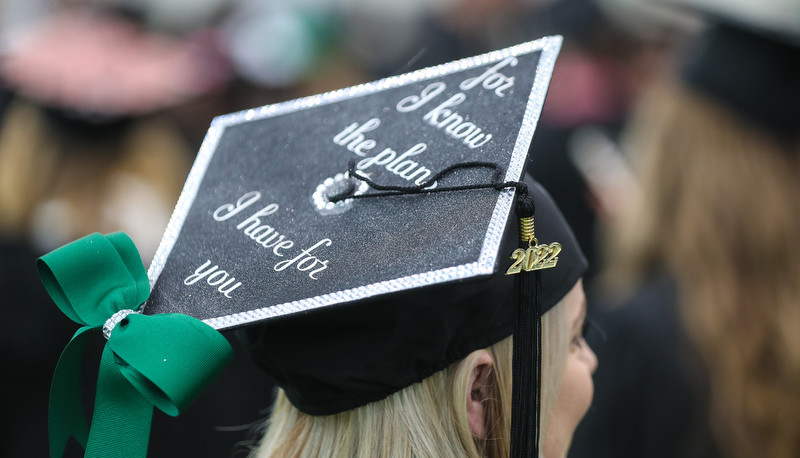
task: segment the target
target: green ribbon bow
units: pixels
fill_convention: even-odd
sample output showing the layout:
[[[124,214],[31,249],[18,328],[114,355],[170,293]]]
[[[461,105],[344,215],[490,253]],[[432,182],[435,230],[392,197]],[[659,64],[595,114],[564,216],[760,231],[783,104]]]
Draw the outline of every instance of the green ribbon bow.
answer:
[[[49,410],[50,452],[52,457],[63,456],[69,436],[74,437],[86,450],[85,457],[146,457],[153,406],[172,416],[178,415],[221,372],[232,357],[231,347],[221,334],[199,320],[183,314],[144,315],[135,311],[149,298],[149,284],[145,269],[135,245],[124,232],[105,235],[94,233],[39,258],[37,266],[41,280],[58,307],[72,320],[82,325],[70,341],[58,361],[51,388]],[[81,360],[89,330],[102,327],[108,341],[101,357],[93,416],[90,429],[83,412],[81,397]]]

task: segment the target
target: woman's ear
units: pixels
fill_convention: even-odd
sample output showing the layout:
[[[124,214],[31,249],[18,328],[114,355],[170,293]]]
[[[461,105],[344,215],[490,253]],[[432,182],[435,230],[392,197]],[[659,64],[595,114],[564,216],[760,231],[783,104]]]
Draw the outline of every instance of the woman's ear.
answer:
[[[469,395],[467,399],[467,413],[468,423],[473,436],[477,438],[482,438],[486,436],[487,408],[485,401],[489,399],[490,391],[489,383],[493,367],[493,359],[487,350],[478,350],[472,354],[469,359],[471,363],[469,385]]]

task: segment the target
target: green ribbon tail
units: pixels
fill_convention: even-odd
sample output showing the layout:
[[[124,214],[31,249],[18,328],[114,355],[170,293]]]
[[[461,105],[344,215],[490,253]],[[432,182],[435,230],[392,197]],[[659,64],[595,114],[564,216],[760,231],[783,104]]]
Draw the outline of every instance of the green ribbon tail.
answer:
[[[51,457],[62,457],[65,451],[69,437],[75,438],[80,445],[85,448],[89,434],[89,430],[82,403],[81,376],[82,359],[88,333],[92,328],[88,326],[84,326],[77,331],[62,353],[58,361],[51,384],[49,404],[49,427],[50,453]]]
[[[146,458],[153,410],[153,405],[136,390],[121,373],[114,354],[109,345],[106,345],[101,358],[94,411],[84,458]]]
[[[101,361],[94,412],[85,457],[142,458],[146,456],[152,418],[153,406],[172,416],[179,415],[223,370],[232,357],[232,350],[226,339],[216,330],[196,319],[182,314],[149,315],[131,314],[116,326],[104,350]]]

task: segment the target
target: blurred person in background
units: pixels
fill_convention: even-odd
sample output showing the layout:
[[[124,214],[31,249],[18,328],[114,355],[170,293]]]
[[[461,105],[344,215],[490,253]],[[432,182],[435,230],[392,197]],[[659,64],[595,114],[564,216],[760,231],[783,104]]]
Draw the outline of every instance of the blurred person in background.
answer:
[[[57,11],[19,33],[4,52],[0,76],[12,95],[4,111],[0,141],[0,230],[5,238],[26,238],[42,253],[91,230],[126,230],[145,248],[145,257],[151,257],[169,217],[192,155],[173,123],[164,114],[167,109],[211,89],[220,82],[209,78],[198,51],[189,43],[148,32],[120,13],[94,9],[69,9]]]
[[[628,149],[639,185],[616,195],[619,212],[609,228],[610,242],[606,247],[608,284],[628,291],[624,305],[598,317],[608,339],[591,343],[605,364],[595,377],[596,393],[593,407],[575,438],[570,457],[800,457],[800,300],[800,98],[800,5],[793,1],[723,2],[709,0],[688,5],[707,16],[709,24],[677,75],[652,83],[628,129]]]
[[[6,373],[0,456],[46,456],[47,444],[47,400],[51,375],[59,351],[74,331],[74,325],[56,314],[44,313],[48,302],[36,274],[35,257],[69,240],[96,231],[109,232],[125,230],[138,242],[146,259],[153,255],[174,206],[194,153],[167,110],[218,88],[226,76],[197,43],[147,30],[134,9],[76,7],[62,7],[47,3],[5,3],[0,70],[3,96],[0,108],[0,289],[4,311],[0,348]],[[27,20],[12,24],[13,17]],[[25,327],[18,323],[36,323]]]

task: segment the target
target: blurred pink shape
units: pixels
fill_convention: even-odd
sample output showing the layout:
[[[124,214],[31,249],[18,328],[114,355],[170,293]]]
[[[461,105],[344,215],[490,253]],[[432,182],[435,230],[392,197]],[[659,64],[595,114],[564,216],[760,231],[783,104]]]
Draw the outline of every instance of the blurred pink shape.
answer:
[[[215,53],[208,34],[198,34],[195,39],[179,40],[149,32],[120,18],[102,14],[74,11],[60,13],[32,27],[0,61],[0,73],[10,87],[33,99],[52,106],[87,112],[114,115],[135,115],[173,106],[190,98],[212,91],[222,85],[230,76],[230,68],[225,59]]]

